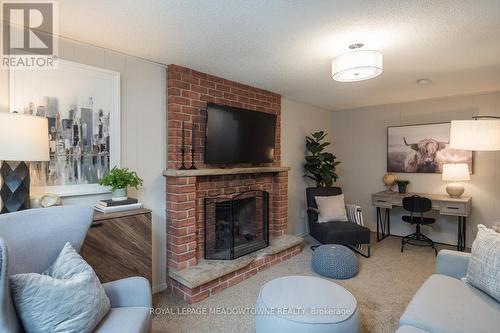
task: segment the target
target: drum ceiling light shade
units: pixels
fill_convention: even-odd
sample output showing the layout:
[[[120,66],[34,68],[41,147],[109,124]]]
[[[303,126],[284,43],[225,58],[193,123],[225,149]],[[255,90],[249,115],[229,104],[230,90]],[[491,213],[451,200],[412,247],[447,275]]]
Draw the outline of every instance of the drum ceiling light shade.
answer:
[[[333,59],[332,64],[332,77],[335,81],[344,82],[352,82],[365,80],[373,78],[379,75],[383,72],[383,56],[381,52],[370,50],[357,50],[340,55]]]
[[[450,147],[456,149],[460,149],[478,151],[495,151],[500,150],[500,119],[485,118],[477,117],[480,119],[466,120],[455,120],[451,121],[450,136]]]

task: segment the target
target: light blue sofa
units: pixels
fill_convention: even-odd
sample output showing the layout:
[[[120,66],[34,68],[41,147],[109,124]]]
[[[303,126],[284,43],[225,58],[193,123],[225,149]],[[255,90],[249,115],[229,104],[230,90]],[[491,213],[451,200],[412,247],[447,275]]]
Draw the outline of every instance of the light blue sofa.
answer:
[[[487,333],[500,332],[500,304],[483,292],[462,281],[461,278],[465,277],[467,272],[470,254],[442,249],[437,256],[436,273],[430,276],[421,287],[411,301],[400,319],[400,326],[396,333]]]
[[[79,251],[92,221],[93,211],[91,207],[69,206],[41,209],[34,209],[13,213],[0,215],[0,332],[19,333],[24,332],[13,305],[8,284],[8,277],[13,274],[31,272],[42,272],[51,265],[56,258],[66,242],[70,242],[75,249]],[[149,332],[151,323],[150,309],[151,305],[151,289],[148,281],[141,277],[135,277],[103,284],[105,291],[110,299],[112,308],[96,329],[95,333],[144,333]]]

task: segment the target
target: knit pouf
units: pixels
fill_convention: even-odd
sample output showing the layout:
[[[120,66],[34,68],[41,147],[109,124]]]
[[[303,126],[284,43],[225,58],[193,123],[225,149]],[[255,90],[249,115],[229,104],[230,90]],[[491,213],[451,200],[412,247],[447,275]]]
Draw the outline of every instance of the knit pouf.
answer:
[[[312,260],[312,267],[315,272],[324,276],[335,279],[348,279],[357,275],[359,269],[357,259],[353,251],[346,246],[333,244],[325,245],[317,247],[313,253]]]

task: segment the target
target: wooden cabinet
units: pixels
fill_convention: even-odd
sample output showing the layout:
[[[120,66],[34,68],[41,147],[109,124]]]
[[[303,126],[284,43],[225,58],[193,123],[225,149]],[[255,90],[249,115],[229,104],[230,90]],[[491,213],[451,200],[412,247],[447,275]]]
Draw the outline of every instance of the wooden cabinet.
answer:
[[[88,232],[81,251],[81,255],[93,268],[102,283],[108,282],[134,276],[141,276],[147,278],[152,284],[152,248],[151,211],[146,209],[139,209],[137,210],[105,214],[96,212],[94,215],[94,220],[92,225]]]

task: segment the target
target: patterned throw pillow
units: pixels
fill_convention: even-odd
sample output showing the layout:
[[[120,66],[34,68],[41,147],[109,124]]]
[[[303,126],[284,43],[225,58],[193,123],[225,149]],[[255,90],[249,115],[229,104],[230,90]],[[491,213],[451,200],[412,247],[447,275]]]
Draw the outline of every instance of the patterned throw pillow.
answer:
[[[478,225],[478,234],[472,245],[471,256],[468,268],[466,279],[467,282],[489,295],[493,298],[500,302],[500,234],[491,229],[489,229],[483,225]]]
[[[110,309],[110,301],[93,269],[83,260],[70,244],[67,243],[52,266],[41,274],[33,273],[18,274],[10,276],[10,283],[12,294],[17,312],[26,331],[30,333],[39,333],[48,332],[61,333],[72,332],[87,333],[92,331]]]

